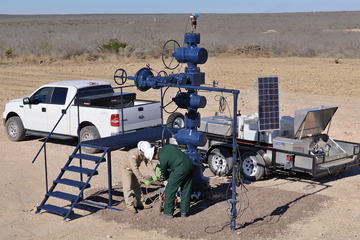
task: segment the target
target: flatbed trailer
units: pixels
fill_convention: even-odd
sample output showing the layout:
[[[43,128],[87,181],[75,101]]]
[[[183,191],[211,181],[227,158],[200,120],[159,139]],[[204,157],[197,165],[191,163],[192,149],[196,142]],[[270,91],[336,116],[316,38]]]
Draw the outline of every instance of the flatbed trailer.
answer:
[[[320,107],[315,108],[299,110],[295,112],[295,119],[288,116],[282,118],[280,130],[265,132],[261,132],[257,130],[257,120],[255,115],[238,117],[239,126],[236,133],[231,131],[232,122],[229,117],[218,115],[213,117],[203,118],[199,130],[207,133],[208,143],[200,150],[205,154],[209,167],[214,174],[220,176],[225,176],[231,174],[231,170],[233,166],[232,157],[232,137],[235,133],[237,137],[237,163],[241,172],[245,179],[252,180],[258,180],[267,175],[274,173],[292,174],[301,173],[307,173],[313,178],[317,178],[336,173],[351,168],[356,167],[360,165],[360,143],[335,140],[329,137],[327,133],[323,133],[330,124],[332,118],[338,107]]]

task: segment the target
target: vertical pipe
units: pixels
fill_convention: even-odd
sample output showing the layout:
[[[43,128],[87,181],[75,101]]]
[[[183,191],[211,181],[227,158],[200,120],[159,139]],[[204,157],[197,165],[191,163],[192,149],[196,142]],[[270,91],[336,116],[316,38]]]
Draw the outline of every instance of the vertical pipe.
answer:
[[[81,141],[80,137],[80,120],[79,105],[79,99],[78,92],[76,93],[77,105],[77,116],[78,114],[77,119],[78,117],[77,121],[78,119],[78,145]],[[80,149],[80,154],[81,152],[81,147]]]
[[[111,151],[108,149],[107,148],[108,162],[107,160],[108,166],[108,188],[109,202],[108,207],[112,208],[112,180],[111,163]]]
[[[44,154],[45,170],[45,175],[46,189],[46,193],[48,193],[48,180],[47,165],[46,145],[45,143],[44,148]]]
[[[161,94],[161,107],[160,105],[161,111],[161,120],[162,126],[164,124],[163,117],[163,88],[162,87],[160,88]],[[168,125],[164,126],[167,127],[167,126]]]
[[[235,169],[233,166],[232,172],[232,177],[233,175],[232,182],[232,190],[231,209],[230,216],[231,220],[230,227],[232,231],[235,231],[236,225],[236,214],[237,216],[236,205],[237,201],[236,200],[236,187],[235,180],[236,172],[235,174]],[[233,157],[233,165],[234,167],[236,163],[236,149],[237,125],[237,107],[238,91],[234,91],[233,94],[234,98],[234,102],[233,125],[233,151],[232,149]]]
[[[123,114],[123,89],[121,86],[120,90],[121,88],[121,118],[122,130],[122,134],[124,134],[124,123],[123,119],[124,121]]]
[[[80,173],[80,181],[83,182],[83,175],[84,174]],[[82,159],[79,159],[79,165],[82,169]]]
[[[80,122],[79,101],[80,100],[78,96],[78,91],[75,96],[76,96],[77,100],[77,113],[78,117],[77,115],[78,125],[78,143],[79,145],[81,141],[80,130]],[[83,160],[79,159],[79,164],[81,168],[82,166],[82,161]],[[83,182],[83,177],[81,173],[80,174],[80,181]],[[80,146],[79,151],[81,154],[81,148]]]

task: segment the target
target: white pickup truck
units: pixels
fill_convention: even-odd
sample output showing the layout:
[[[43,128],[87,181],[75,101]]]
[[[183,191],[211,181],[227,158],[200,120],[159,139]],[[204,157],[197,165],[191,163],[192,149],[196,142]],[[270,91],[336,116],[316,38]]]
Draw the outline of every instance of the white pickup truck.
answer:
[[[50,137],[59,138],[77,137],[80,129],[80,140],[83,141],[103,137],[107,137],[121,133],[124,126],[124,131],[129,131],[158,125],[162,125],[161,114],[161,103],[156,101],[138,100],[135,93],[115,92],[113,86],[108,82],[103,81],[81,80],[73,80],[46,84],[37,89],[30,97],[21,98],[12,100],[5,105],[5,109],[3,113],[3,121],[8,138],[13,141],[19,141],[24,139],[26,135],[47,136],[52,130],[65,110],[66,112]],[[78,97],[74,97],[78,92]],[[68,110],[65,109],[69,106]]]

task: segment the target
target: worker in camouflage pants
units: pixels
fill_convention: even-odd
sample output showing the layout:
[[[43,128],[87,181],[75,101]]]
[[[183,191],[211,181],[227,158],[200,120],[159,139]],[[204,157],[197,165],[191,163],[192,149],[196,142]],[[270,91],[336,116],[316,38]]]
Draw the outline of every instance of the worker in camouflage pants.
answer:
[[[193,178],[193,164],[190,158],[184,153],[175,146],[173,145],[167,145],[163,147],[158,149],[154,147],[147,149],[144,154],[148,159],[152,159],[159,160],[161,173],[168,182],[166,186],[165,193],[164,210],[164,214],[160,215],[161,217],[168,218],[173,218],[174,207],[174,203],[179,186],[181,189],[181,200],[180,209],[182,217],[187,217],[189,211],[192,186]]]
[[[144,155],[145,149],[152,147],[148,142],[144,141],[140,141],[137,148],[132,149],[127,153],[125,157],[121,162],[121,170],[123,181],[123,190],[124,198],[126,205],[128,209],[131,213],[137,213],[137,209],[133,205],[133,192],[137,201],[137,208],[142,209],[146,209],[151,208],[151,205],[147,205],[141,189],[141,182],[148,186],[152,183],[144,177],[139,170],[139,166],[143,161],[152,174],[152,178],[154,182],[158,180],[155,172],[152,167],[151,163]]]

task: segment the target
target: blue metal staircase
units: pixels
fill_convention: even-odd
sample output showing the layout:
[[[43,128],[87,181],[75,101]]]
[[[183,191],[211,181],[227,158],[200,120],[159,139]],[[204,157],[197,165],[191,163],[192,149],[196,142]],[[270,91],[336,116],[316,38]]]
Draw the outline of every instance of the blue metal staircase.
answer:
[[[96,146],[98,147],[95,148],[103,150],[102,156],[91,154],[93,155],[81,153],[81,147],[95,147],[83,143],[79,143],[61,171],[57,178],[53,182],[53,184],[49,191],[45,194],[45,198],[37,208],[36,214],[42,210],[63,216],[65,220],[73,211],[75,204],[83,201],[83,194],[85,189],[90,187],[90,181],[93,176],[98,174],[97,170],[100,164],[106,161],[105,156],[109,151],[109,148]],[[79,159],[78,164],[74,163],[74,159]],[[86,167],[82,166],[86,164]],[[71,205],[67,203],[69,201]]]
[[[111,159],[111,151],[117,150],[124,147],[135,146],[140,139],[150,141],[155,141],[160,139],[168,141],[170,137],[177,133],[179,129],[175,128],[156,127],[154,128],[144,129],[129,133],[119,135],[86,141],[79,143],[69,158],[65,165],[49,190],[48,189],[48,182],[46,148],[46,143],[49,137],[45,141],[33,161],[34,162],[42,149],[44,149],[45,171],[46,192],[45,197],[37,209],[36,214],[42,210],[63,216],[65,221],[72,212],[77,203],[82,203],[93,206],[103,208],[120,211],[123,210],[112,207],[112,182]],[[108,205],[102,205],[84,200],[83,197],[84,190],[90,186],[90,181],[93,176],[98,174],[97,170],[100,164],[105,161],[105,154],[107,156],[108,194]],[[85,154],[81,153],[81,147],[94,148],[102,150],[103,154]],[[79,159],[79,164],[74,164],[75,159]],[[86,176],[86,181],[82,178]]]

